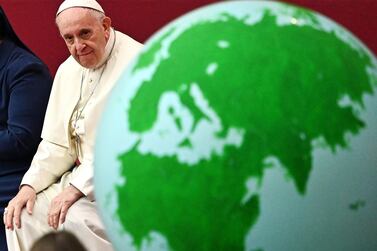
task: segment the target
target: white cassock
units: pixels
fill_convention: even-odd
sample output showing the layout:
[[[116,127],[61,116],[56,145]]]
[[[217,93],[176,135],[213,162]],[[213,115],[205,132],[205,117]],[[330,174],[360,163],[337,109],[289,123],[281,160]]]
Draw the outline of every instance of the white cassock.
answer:
[[[128,64],[143,46],[126,35],[117,31],[111,30],[109,40],[106,46],[105,63],[97,69],[90,69],[84,68],[75,61],[71,55],[59,68],[56,74],[45,118],[42,134],[42,140],[35,155],[30,168],[23,178],[21,185],[27,184],[33,187],[37,193],[37,198],[31,217],[24,209],[21,216],[21,228],[13,231],[6,230],[8,247],[10,251],[26,251],[30,249],[34,241],[53,229],[47,223],[47,214],[51,200],[71,184],[82,192],[85,196],[80,199],[69,208],[65,222],[60,228],[73,232],[90,251],[103,251],[112,250],[112,246],[108,240],[96,209],[93,184],[93,165],[96,128],[107,98],[119,77]],[[72,168],[77,158],[81,164]],[[81,141],[79,147],[75,142],[76,137]]]

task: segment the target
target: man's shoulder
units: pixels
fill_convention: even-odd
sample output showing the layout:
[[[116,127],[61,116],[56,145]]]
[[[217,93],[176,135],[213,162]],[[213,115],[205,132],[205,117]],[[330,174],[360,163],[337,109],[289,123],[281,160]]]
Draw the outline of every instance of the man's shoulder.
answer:
[[[123,65],[128,65],[131,60],[135,57],[142,48],[143,46],[144,45],[140,43],[134,39],[127,35],[121,32],[117,31],[116,32],[116,43],[113,54],[114,56],[112,61],[116,64]]]
[[[62,73],[67,74],[72,74],[77,71],[78,72],[80,71],[81,67],[77,62],[72,56],[69,56],[59,67],[57,71],[57,73],[62,74]]]
[[[143,44],[142,44],[131,37],[119,31],[115,31],[116,35],[116,39],[120,45],[120,49],[121,48],[125,50],[133,49],[138,50],[142,48],[143,46]]]

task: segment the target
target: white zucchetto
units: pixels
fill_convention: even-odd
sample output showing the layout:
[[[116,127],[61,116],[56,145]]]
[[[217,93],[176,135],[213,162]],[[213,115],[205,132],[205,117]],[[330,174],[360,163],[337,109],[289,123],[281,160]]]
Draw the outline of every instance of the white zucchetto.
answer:
[[[57,11],[56,16],[57,16],[63,11],[70,8],[76,7],[80,7],[93,9],[103,13],[105,13],[103,9],[97,1],[93,0],[65,0],[60,6]]]

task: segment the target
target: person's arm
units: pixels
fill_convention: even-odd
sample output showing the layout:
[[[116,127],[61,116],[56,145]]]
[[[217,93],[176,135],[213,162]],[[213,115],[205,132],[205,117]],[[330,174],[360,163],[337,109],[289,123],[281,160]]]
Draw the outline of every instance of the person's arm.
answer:
[[[68,149],[66,147],[52,143],[46,140],[42,140],[34,157],[30,167],[24,176],[22,180],[21,185],[29,185],[38,193],[57,181],[64,173],[71,169],[75,161],[74,156],[70,155]]]
[[[20,186],[20,190],[16,196],[8,203],[6,217],[4,214],[4,223],[7,228],[13,230],[15,224],[19,229],[21,226],[20,216],[24,207],[26,207],[28,213],[32,214],[34,204],[37,192],[38,193],[57,181],[63,174],[71,168],[75,160],[66,147],[54,144],[46,140],[42,140],[34,157],[31,166],[24,176]],[[74,190],[65,189],[69,197],[72,201],[76,201],[78,198]]]
[[[10,65],[7,71],[7,91],[9,92],[4,95],[8,95],[1,100],[8,100],[8,118],[5,124],[0,128],[0,159],[5,160],[12,160],[32,156],[36,149],[40,140],[40,135],[46,108],[51,88],[52,81],[47,69],[43,64],[36,62],[32,62],[21,59]]]
[[[86,196],[88,200],[92,201],[96,200],[94,198],[93,173],[93,165],[92,161],[87,161],[86,163],[85,159],[77,168],[73,177],[73,178],[70,183],[73,186]]]
[[[66,215],[71,205],[75,203],[80,198],[85,196],[89,201],[94,201],[93,174],[93,162],[87,159],[82,162],[71,174],[72,179],[69,186],[67,187],[59,194],[53,199],[50,205],[48,213],[48,223],[52,228],[57,229],[59,225],[64,223]]]

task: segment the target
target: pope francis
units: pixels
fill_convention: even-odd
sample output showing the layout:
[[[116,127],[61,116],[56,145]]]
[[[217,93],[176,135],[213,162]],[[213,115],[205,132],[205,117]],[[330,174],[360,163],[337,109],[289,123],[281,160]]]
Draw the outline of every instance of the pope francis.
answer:
[[[96,129],[105,101],[124,68],[142,47],[142,45],[126,35],[113,29],[111,25],[111,19],[106,16],[101,6],[94,0],[66,0],[60,6],[56,15],[56,23],[60,33],[66,44],[71,55],[59,68],[55,77],[42,132],[42,140],[34,157],[30,168],[23,178],[19,192],[9,203],[3,217],[6,228],[7,241],[9,250],[29,250],[35,240],[53,229],[63,229],[73,232],[90,251],[101,251],[112,250],[112,246],[107,238],[102,224],[97,214],[93,192],[93,151]]]

